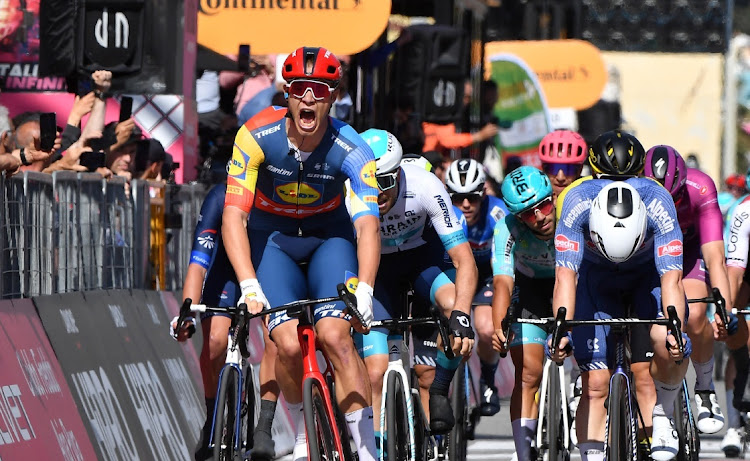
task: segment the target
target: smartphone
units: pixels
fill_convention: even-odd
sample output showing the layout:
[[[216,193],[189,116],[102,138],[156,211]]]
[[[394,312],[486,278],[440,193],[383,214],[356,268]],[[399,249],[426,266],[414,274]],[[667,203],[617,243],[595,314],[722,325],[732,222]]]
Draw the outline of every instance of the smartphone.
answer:
[[[238,61],[237,59],[238,67],[239,72],[249,72],[250,68],[250,44],[239,44]]]
[[[148,166],[149,152],[150,143],[148,139],[144,139],[137,142],[137,146],[134,164],[135,171],[140,173],[146,170]]]
[[[90,78],[77,79],[77,95],[81,97],[93,91],[94,87],[93,84],[93,80]]]
[[[53,111],[48,113],[42,113],[40,116],[40,149],[43,151],[51,151],[54,146],[55,139],[57,136],[56,115]]]
[[[132,110],[133,98],[128,96],[122,96],[120,103],[119,123],[128,120],[132,114]]]
[[[84,151],[80,157],[79,162],[82,166],[86,167],[88,171],[93,172],[100,168],[105,167],[105,153],[102,151],[93,152],[89,151]]]

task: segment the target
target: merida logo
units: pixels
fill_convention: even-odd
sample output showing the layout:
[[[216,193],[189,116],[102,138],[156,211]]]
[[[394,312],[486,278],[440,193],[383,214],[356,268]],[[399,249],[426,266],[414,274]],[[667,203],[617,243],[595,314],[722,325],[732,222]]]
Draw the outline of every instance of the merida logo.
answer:
[[[275,10],[342,10],[339,0],[199,0],[199,12],[208,15],[213,15],[217,14],[223,10],[239,10],[252,9]],[[354,7],[358,6],[361,0],[353,0]]]

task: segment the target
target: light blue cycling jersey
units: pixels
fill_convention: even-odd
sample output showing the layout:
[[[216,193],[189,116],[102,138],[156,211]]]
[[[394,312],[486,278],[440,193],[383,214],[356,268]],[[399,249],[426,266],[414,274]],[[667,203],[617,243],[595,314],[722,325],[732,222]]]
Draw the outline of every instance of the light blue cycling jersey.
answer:
[[[470,244],[480,275],[480,280],[490,276],[492,270],[491,261],[493,253],[492,246],[494,231],[496,224],[509,214],[507,208],[502,200],[493,196],[483,196],[479,211],[479,219],[473,225],[469,226],[463,214],[459,208],[459,215],[462,219],[461,222]]]
[[[515,271],[532,278],[552,278],[555,274],[555,251],[553,239],[541,240],[534,234],[528,226],[521,222],[513,215],[509,215],[495,224],[492,251],[492,265],[493,275],[507,275],[515,278]]]

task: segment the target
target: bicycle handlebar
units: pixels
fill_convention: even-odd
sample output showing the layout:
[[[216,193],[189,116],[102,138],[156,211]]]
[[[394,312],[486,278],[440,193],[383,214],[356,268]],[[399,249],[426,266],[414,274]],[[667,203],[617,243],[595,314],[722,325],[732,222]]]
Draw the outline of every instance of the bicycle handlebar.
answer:
[[[712,295],[708,297],[692,299],[687,300],[688,303],[712,303],[716,305],[716,312],[719,316],[726,328],[729,322],[726,306],[726,302],[719,289],[715,287],[712,290]],[[731,312],[734,313],[735,309]]]
[[[501,323],[501,327],[504,336],[503,347],[504,352],[500,353],[501,358],[506,358],[510,342],[509,335],[510,337],[511,322],[516,321],[515,316],[515,305],[511,304],[506,312],[506,315],[503,319]]]
[[[415,325],[436,325],[442,341],[443,351],[446,356],[449,360],[455,357],[449,341],[450,337],[449,330],[447,329],[448,319],[445,318],[436,306],[432,305],[430,310],[431,317],[399,319],[392,319],[372,322],[371,328],[382,327],[394,332],[403,331],[410,326]]]

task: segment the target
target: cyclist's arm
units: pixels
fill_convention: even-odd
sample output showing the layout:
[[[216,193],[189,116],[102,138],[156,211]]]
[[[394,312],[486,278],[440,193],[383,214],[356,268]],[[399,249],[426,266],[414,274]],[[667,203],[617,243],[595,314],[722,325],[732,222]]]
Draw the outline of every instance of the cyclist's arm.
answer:
[[[471,304],[477,284],[478,272],[474,257],[468,242],[464,242],[447,249],[447,251],[456,269],[456,278],[455,282],[456,292],[455,303],[453,308],[471,316]]]
[[[183,300],[189,298],[198,303],[202,298],[203,285],[207,271],[220,245],[218,231],[222,223],[221,219],[224,202],[226,185],[216,185],[211,189],[202,203],[198,221],[195,228],[188,269],[183,287]]]
[[[497,221],[493,230],[492,251],[491,263],[493,272],[493,280],[494,294],[492,304],[493,318],[493,322],[495,329],[502,329],[501,324],[506,315],[511,299],[514,281],[515,258],[514,253],[516,240],[509,227],[516,218],[509,216],[505,216]]]
[[[724,246],[723,240],[716,240],[716,241],[705,243],[701,246],[701,250],[707,271],[710,275],[710,281],[713,288],[718,288],[725,299],[728,306],[733,306],[732,300],[734,299],[733,292],[730,287],[730,283],[728,277],[727,267],[725,263]]]
[[[254,201],[255,191],[258,178],[259,166],[264,162],[264,153],[251,134],[246,125],[241,126],[236,137],[227,182],[227,189],[222,220],[222,237],[229,258],[238,280],[241,281],[257,277],[250,256],[250,246],[247,231],[247,220]]]
[[[559,307],[563,306],[567,308],[566,319],[570,320],[574,318],[575,310],[576,291],[577,283],[577,273],[573,270],[567,267],[557,266],[555,272],[555,282],[553,292],[553,315],[557,316],[557,311]]]
[[[666,307],[671,305],[675,306],[678,317],[681,319],[684,331],[685,319],[685,294],[682,282],[682,270],[670,270],[661,275],[661,291],[663,310],[665,317],[668,317]]]
[[[494,293],[492,302],[493,324],[495,330],[502,329],[502,321],[505,319],[511,300],[512,291],[514,286],[514,281],[512,276],[506,275],[494,275],[493,282]]]
[[[727,302],[727,305],[732,306],[733,293],[730,289],[726,267],[725,252],[723,237],[723,218],[718,203],[717,192],[714,182],[706,175],[700,175],[706,191],[702,195],[698,210],[697,223],[699,228],[701,243],[701,252],[709,274],[712,287],[719,289]]]
[[[728,282],[730,286],[730,293],[735,304],[727,304],[730,306],[740,307],[744,304],[740,304],[741,292],[745,270],[745,268],[734,266],[728,266],[727,268]]]
[[[366,215],[358,218],[354,223],[357,235],[358,279],[370,286],[374,286],[376,276],[380,259],[381,241],[379,223],[378,218],[370,215]]]
[[[192,299],[194,303],[198,303],[201,300],[203,284],[207,270],[203,267],[194,263],[189,264],[183,286],[183,301],[188,298]]]

